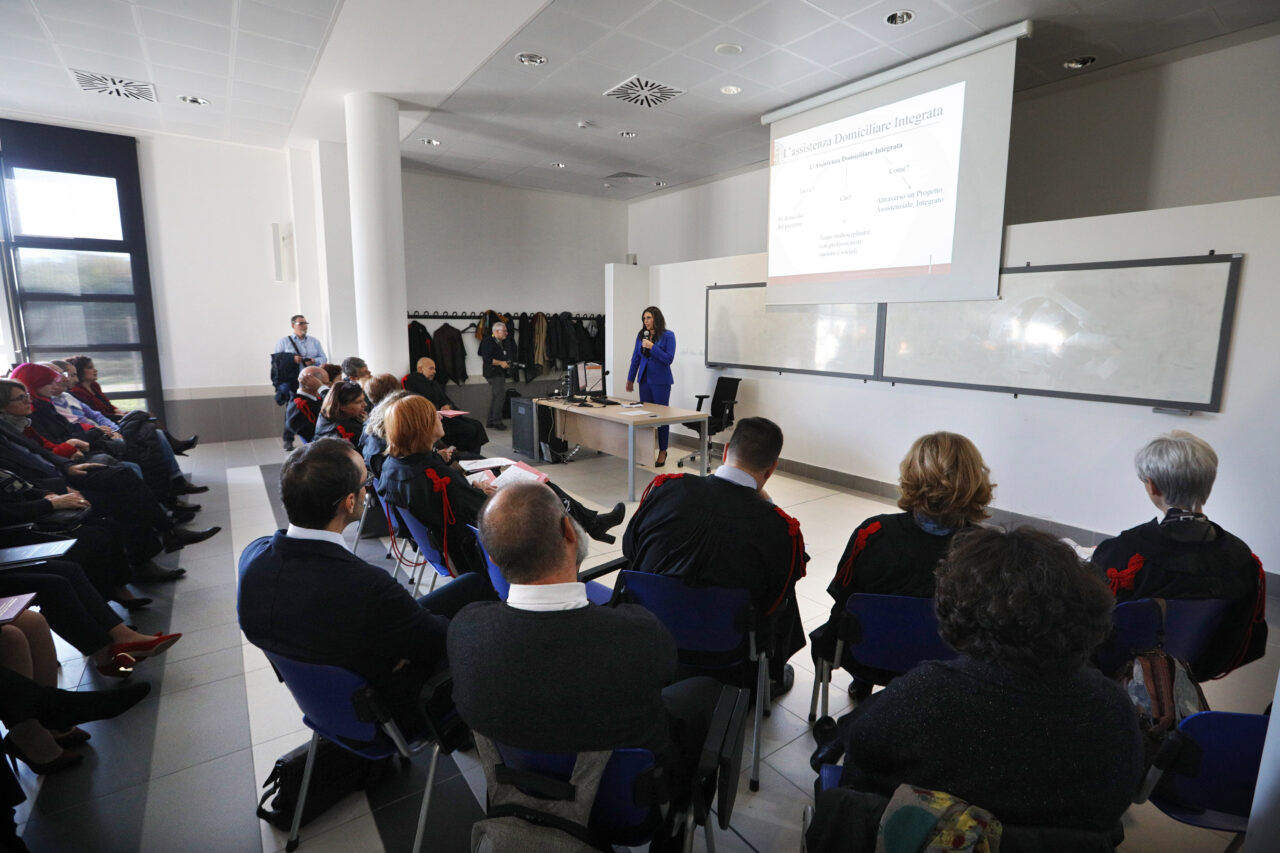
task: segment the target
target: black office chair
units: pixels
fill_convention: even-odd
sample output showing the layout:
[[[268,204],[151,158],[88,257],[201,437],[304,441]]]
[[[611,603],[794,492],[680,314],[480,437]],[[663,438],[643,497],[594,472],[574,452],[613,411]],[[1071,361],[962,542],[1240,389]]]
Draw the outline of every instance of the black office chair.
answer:
[[[740,379],[721,376],[717,380],[713,394],[709,395],[696,395],[697,403],[696,410],[702,412],[704,400],[711,396],[711,401],[707,423],[708,443],[708,453],[710,457],[712,446],[711,437],[727,429],[734,421],[734,408]],[[699,452],[694,452],[678,459],[676,466],[681,468],[687,462],[692,462],[698,460]],[[701,425],[699,421],[683,422],[682,426],[700,435]],[[710,468],[711,458],[706,461]]]

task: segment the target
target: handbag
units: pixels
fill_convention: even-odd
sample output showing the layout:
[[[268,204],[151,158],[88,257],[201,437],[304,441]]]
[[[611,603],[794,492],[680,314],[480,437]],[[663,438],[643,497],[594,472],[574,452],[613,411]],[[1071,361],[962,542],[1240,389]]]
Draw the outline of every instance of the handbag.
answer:
[[[56,510],[33,521],[36,530],[43,533],[60,534],[73,532],[80,526],[91,511],[91,508],[69,508]]]
[[[300,826],[305,826],[352,792],[369,788],[377,784],[388,772],[392,757],[374,760],[365,758],[321,737],[316,744],[316,755]],[[266,789],[261,797],[256,812],[259,818],[282,830],[291,830],[310,744],[308,742],[279,757],[262,787]]]

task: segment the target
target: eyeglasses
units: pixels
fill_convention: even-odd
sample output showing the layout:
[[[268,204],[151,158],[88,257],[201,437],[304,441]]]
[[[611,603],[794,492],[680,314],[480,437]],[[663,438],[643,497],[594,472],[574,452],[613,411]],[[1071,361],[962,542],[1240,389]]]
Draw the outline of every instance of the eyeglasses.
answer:
[[[299,321],[293,324],[296,326],[309,326],[309,323],[306,321]]]
[[[371,472],[366,471],[366,476],[362,482],[355,491],[336,499],[332,506],[332,510],[336,510],[339,505],[344,501],[349,494],[359,494],[373,484],[374,476]]]
[[[9,402],[21,401],[24,402],[30,402],[31,398],[29,394],[25,393],[21,393],[13,396],[9,398]]]

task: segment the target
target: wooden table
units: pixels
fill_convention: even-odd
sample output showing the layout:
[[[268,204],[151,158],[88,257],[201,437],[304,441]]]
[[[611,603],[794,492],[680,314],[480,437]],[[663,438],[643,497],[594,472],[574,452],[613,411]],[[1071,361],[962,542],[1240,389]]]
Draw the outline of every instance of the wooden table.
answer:
[[[584,406],[557,398],[537,398],[536,404],[554,410],[556,433],[570,444],[576,444],[628,459],[628,501],[635,501],[635,467],[637,458],[653,458],[656,427],[695,421],[700,424],[701,474],[707,475],[708,413],[682,409],[645,402],[637,408],[624,408],[620,405],[607,406],[596,404]],[[535,451],[540,455],[540,444],[535,441]]]

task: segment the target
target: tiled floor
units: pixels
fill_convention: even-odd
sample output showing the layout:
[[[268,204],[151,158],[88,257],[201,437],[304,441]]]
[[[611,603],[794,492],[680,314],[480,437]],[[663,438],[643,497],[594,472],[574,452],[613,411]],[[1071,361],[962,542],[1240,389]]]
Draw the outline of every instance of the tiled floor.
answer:
[[[251,540],[274,530],[278,522],[262,467],[279,465],[284,455],[275,439],[200,445],[184,463],[196,482],[211,485],[199,521],[224,526],[223,534],[166,559],[189,569],[183,581],[146,587],[157,604],[133,615],[141,631],[180,630],[186,635],[166,656],[141,666],[135,678],[151,680],[156,690],[142,705],[117,720],[86,725],[93,734],[84,766],[53,777],[37,778],[23,768],[21,779],[30,799],[17,811],[24,837],[34,851],[278,851],[286,837],[254,816],[260,785],[278,756],[309,739],[295,706],[258,651],[245,643],[235,621],[236,556]],[[813,674],[807,653],[795,656],[796,683],[765,724],[760,792],[751,793],[742,778],[730,832],[715,831],[718,851],[797,851],[802,810],[811,800],[812,780],[807,714]],[[886,511],[887,502],[804,479],[779,475],[768,486],[773,499],[801,522],[811,560],[808,575],[798,586],[801,615],[810,629],[824,619],[830,603],[824,591],[851,530],[864,517]],[[373,792],[352,795],[303,830],[303,851],[399,851],[409,847],[425,777],[425,757],[418,757],[411,771],[394,776]],[[462,851],[483,797],[483,777],[472,756],[442,759],[429,821],[428,850]],[[1125,853],[1219,851],[1228,836],[1178,825],[1148,806],[1132,808],[1126,819]],[[1260,712],[1270,700],[1280,665],[1280,633],[1274,627],[1280,603],[1270,600],[1273,628],[1269,656],[1205,688],[1214,709]],[[590,505],[607,509],[625,492],[625,462],[606,456],[590,456],[548,469],[557,483]],[[106,686],[69,647],[61,646],[63,686]],[[833,715],[847,710],[847,677],[837,674],[831,693]],[[620,555],[620,547],[593,542],[588,567]],[[359,552],[372,562],[390,567],[377,540],[364,540]],[[485,448],[489,455],[512,455],[509,447],[494,443]]]

